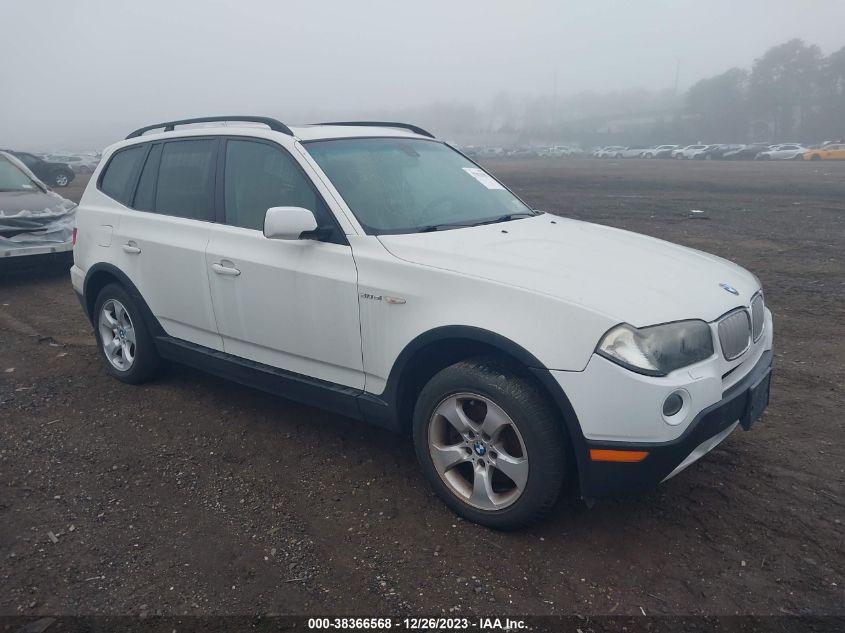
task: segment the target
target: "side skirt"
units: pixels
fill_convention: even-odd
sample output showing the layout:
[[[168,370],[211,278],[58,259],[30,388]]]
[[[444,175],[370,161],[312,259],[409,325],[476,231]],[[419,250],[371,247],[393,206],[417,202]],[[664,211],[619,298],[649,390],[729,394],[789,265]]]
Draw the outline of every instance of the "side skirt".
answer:
[[[157,351],[165,359],[190,366],[225,379],[311,406],[326,410],[358,420],[367,421],[358,404],[359,399],[364,393],[360,390],[313,378],[266,365],[168,336],[156,336]],[[368,399],[374,397],[368,394]]]

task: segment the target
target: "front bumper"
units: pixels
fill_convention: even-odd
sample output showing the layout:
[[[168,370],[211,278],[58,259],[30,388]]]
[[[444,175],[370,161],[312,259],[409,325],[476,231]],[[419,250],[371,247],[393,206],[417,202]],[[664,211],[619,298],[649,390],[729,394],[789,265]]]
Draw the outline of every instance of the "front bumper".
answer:
[[[763,353],[753,369],[726,392],[721,400],[701,411],[689,424],[681,436],[671,441],[662,443],[641,443],[586,440],[587,456],[592,450],[631,451],[648,452],[642,461],[632,462],[595,461],[589,458],[581,460],[580,476],[582,496],[586,498],[596,498],[639,491],[652,487],[676,474],[711,450],[730,434],[738,426],[743,426],[746,431],[768,403],[768,382],[771,373],[773,353],[771,348]],[[761,398],[760,393],[764,388],[766,397]]]

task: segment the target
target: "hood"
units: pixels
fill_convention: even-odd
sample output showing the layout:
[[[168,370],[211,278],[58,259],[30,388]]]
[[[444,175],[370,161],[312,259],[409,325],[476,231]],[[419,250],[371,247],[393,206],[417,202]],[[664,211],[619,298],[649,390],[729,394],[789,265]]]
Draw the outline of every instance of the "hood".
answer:
[[[759,289],[759,283],[751,273],[722,258],[629,231],[544,214],[536,217],[476,227],[406,235],[382,235],[378,238],[388,251],[400,259],[521,288],[554,297],[603,314],[611,319],[640,327],[684,319],[714,320],[735,307],[748,304],[752,295]],[[738,296],[720,287],[720,283],[727,283],[739,292]]]
[[[31,233],[38,239],[46,239],[50,241],[69,241],[75,215],[76,204],[51,191],[45,193],[40,191],[8,192],[0,192],[0,238],[13,238],[23,241],[22,234]]]

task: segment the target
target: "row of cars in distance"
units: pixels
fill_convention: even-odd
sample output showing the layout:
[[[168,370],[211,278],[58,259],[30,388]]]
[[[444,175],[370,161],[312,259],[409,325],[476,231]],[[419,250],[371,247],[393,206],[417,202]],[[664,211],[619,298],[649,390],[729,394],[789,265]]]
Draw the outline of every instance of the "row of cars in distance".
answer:
[[[591,157],[620,159],[637,158],[656,159],[729,160],[845,160],[845,142],[827,142],[822,144],[805,146],[799,143],[783,143],[771,145],[764,143],[738,144],[696,144],[684,146],[674,145],[644,146],[609,146],[598,148],[591,153]]]
[[[71,153],[53,154],[40,154],[10,149],[1,149],[14,156],[26,165],[38,179],[52,187],[64,187],[70,184],[78,174],[91,174],[97,166],[101,157],[100,153],[90,152],[75,154]]]
[[[537,147],[511,147],[513,148],[478,146],[470,145],[459,147],[460,151],[467,156],[474,159],[501,158],[526,158],[543,157],[547,158],[576,157],[585,155],[580,148],[566,145],[543,146]]]

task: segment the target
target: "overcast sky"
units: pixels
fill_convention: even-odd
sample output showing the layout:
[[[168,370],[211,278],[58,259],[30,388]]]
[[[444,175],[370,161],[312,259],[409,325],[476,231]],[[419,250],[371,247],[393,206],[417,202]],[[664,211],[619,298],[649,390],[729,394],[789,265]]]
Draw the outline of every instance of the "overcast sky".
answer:
[[[484,106],[501,89],[517,95],[552,94],[555,75],[560,96],[587,90],[606,91],[642,87],[650,89],[671,88],[679,62],[681,88],[733,66],[747,67],[768,48],[796,36],[819,45],[826,54],[845,45],[845,0],[507,0],[385,0],[279,1],[241,0],[2,0],[3,35],[0,39],[0,146],[39,150],[102,147],[141,125],[168,119],[223,113],[265,114],[296,123],[370,109],[383,111],[437,102],[470,102]]]

